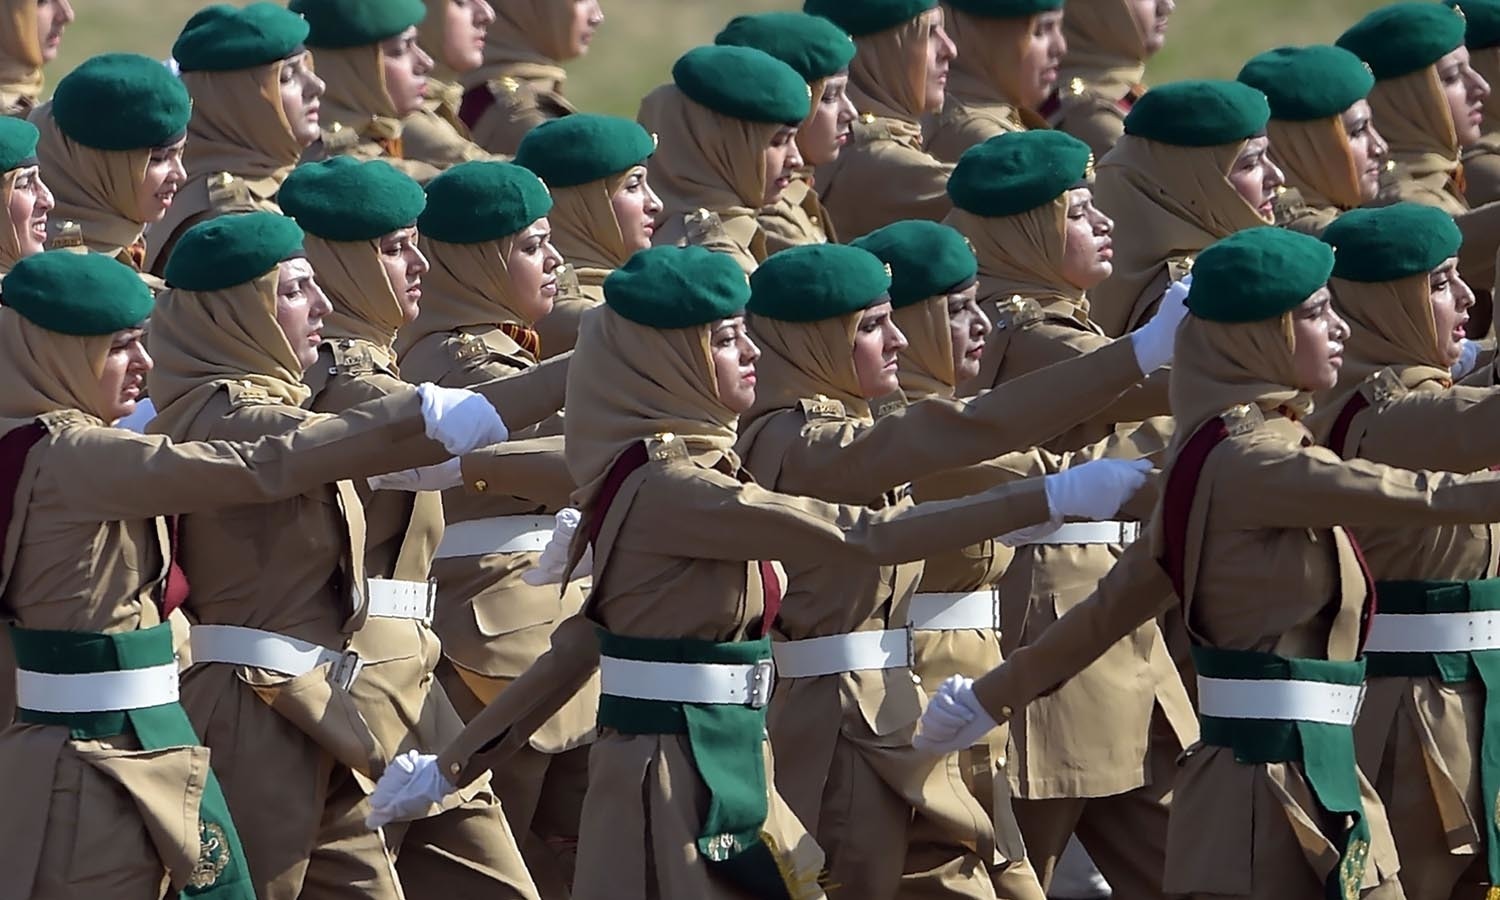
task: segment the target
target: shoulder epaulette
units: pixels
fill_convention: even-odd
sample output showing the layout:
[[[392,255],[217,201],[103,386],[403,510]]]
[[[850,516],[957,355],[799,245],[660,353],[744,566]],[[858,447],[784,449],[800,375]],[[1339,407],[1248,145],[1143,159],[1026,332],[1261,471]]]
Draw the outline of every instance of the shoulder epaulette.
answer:
[[[1043,320],[1044,314],[1038,302],[1033,299],[1015,295],[997,304],[996,329],[1017,331],[1024,329]]]
[[[686,445],[671,432],[661,432],[646,441],[649,458],[654,461],[688,460],[689,454]]]
[[[372,374],[377,368],[374,358],[367,347],[358,342],[347,339],[336,339],[325,343],[332,351],[334,367],[338,374],[358,376]]]
[[[889,140],[893,139],[889,126],[878,118],[872,113],[865,113],[860,115],[853,128],[854,132],[854,143],[866,141]]]
[[[871,413],[874,418],[878,419],[906,408],[908,401],[904,393],[899,390],[871,402]]]
[[[1360,384],[1359,391],[1376,411],[1382,410],[1395,400],[1407,394],[1408,390],[1391,368],[1384,368],[1369,376]]]
[[[700,208],[684,215],[684,224],[687,243],[691,245],[700,245],[707,242],[716,237],[721,237],[725,234],[722,220],[718,213]]]
[[[1258,405],[1253,403],[1239,404],[1225,411],[1221,416],[1230,436],[1237,436],[1251,432],[1264,423],[1264,414]]]
[[[823,395],[817,395],[812,398],[803,399],[799,401],[799,405],[807,421],[833,421],[847,419],[847,413],[842,402],[827,397]]]
[[[482,340],[469,332],[460,332],[451,336],[445,340],[443,346],[453,360],[457,362],[465,362],[485,355],[489,350]]]
[[[265,389],[247,381],[242,382],[231,382],[226,385],[231,410],[249,406],[270,405],[278,402],[269,395]]]
[[[211,208],[217,210],[255,209],[247,181],[228,172],[218,172],[208,179],[208,197]]]
[[[48,249],[68,249],[81,248],[85,245],[81,225],[73,221],[62,221],[56,233],[48,242]]]

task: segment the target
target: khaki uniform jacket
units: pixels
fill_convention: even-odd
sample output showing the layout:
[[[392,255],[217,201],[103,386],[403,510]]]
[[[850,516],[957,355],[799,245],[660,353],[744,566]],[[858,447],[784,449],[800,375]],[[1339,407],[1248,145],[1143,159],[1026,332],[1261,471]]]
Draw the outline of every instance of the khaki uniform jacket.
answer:
[[[158,625],[158,600],[168,567],[168,529],[161,516],[200,513],[222,506],[287,500],[346,476],[365,477],[394,468],[435,464],[447,455],[425,436],[418,397],[410,392],[366,406],[339,421],[319,422],[249,444],[172,444],[169,440],[101,426],[95,418],[69,410],[40,417],[49,433],[30,451],[17,490],[5,548],[0,600],[22,628],[118,633]],[[66,728],[17,724],[0,734],[0,762],[7,774],[0,784],[0,838],[5,841],[9,875],[0,886],[0,899],[27,900],[37,885],[72,883],[74,891],[95,878],[124,889],[125,874],[168,870],[179,889],[199,859],[198,807],[210,755],[202,746],[141,753],[132,735],[92,741],[71,741]],[[77,816],[76,805],[87,800],[88,816]]]
[[[428,86],[428,98],[420,109],[403,121],[402,138],[403,153],[408,159],[423,162],[441,171],[466,161],[508,159],[487,151],[470,139],[468,129],[458,117],[463,92],[460,86],[429,79]]]
[[[798,173],[776,203],[760,211],[757,220],[764,235],[767,254],[794,246],[838,242],[833,225],[814,188],[811,174]]]
[[[1473,206],[1482,206],[1500,199],[1500,134],[1491,133],[1482,136],[1478,142],[1465,149],[1462,155],[1466,200]]]
[[[1041,107],[1050,127],[1065,132],[1089,145],[1096,160],[1101,158],[1112,148],[1124,132],[1124,121],[1139,96],[1145,91],[1139,86],[1116,96],[1122,86],[1116,85],[1108,92],[1075,76],[1064,89],[1060,88]]]
[[[756,216],[748,214],[725,217],[719,213],[700,209],[693,212],[667,217],[653,236],[653,246],[699,246],[709,250],[730,255],[748,275],[754,272],[767,256],[767,238]]]
[[[166,263],[177,240],[187,229],[200,222],[225,214],[258,211],[281,212],[275,200],[281,182],[275,178],[243,178],[228,172],[214,172],[191,178],[178,193],[163,219],[150,227],[146,234],[147,250],[145,264],[146,270],[159,277],[163,275]]]
[[[517,678],[544,652],[557,625],[580,610],[584,594],[575,584],[560,593],[555,585],[531,586],[520,577],[535,565],[541,553],[528,551],[434,560],[431,573],[440,586],[434,629],[442,640],[444,655],[456,665],[489,678]],[[555,418],[518,434],[491,452],[496,467],[514,459],[522,475],[507,477],[508,487],[481,477],[466,477],[464,486],[443,492],[446,525],[498,516],[550,515],[567,506],[574,487],[563,457],[560,420]],[[537,363],[497,327],[480,326],[426,336],[401,357],[403,377],[419,382],[428,381],[447,387],[466,387],[522,372]],[[597,717],[598,685],[594,680],[531,738],[534,749],[554,754],[589,742]]]
[[[480,116],[471,129],[471,139],[491,153],[514,157],[522,139],[530,130],[543,122],[573,113],[576,109],[561,92],[561,84],[550,79],[527,79],[512,75],[505,75],[468,90],[473,91],[487,90],[495,100]]]
[[[346,154],[362,161],[378,159],[385,161],[420,183],[425,184],[440,174],[441,169],[420,159],[406,157],[403,138],[405,123],[418,116],[420,112],[403,120],[375,117],[357,127],[334,121],[323,129],[323,136],[304,151],[301,162],[314,162]]]
[[[925,148],[928,153],[942,162],[956,165],[960,156],[968,149],[997,135],[1027,130],[1028,125],[1023,122],[1022,115],[1012,104],[989,101],[969,101],[949,93],[941,112],[924,125]],[[1030,127],[1045,127],[1045,123],[1037,119]]]
[[[835,161],[816,169],[817,182],[823,205],[832,216],[844,241],[858,237],[902,219],[928,219],[940,222],[953,208],[945,187],[954,165],[936,159],[922,148],[920,136],[897,137],[912,126],[866,113],[853,126],[853,136]]]

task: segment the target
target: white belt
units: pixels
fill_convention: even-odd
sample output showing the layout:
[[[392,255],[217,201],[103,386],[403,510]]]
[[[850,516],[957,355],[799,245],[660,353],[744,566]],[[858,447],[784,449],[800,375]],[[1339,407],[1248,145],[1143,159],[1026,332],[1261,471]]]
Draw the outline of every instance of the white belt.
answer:
[[[1065,523],[1053,531],[1024,541],[1022,545],[1106,544],[1128,544],[1134,542],[1139,535],[1140,522],[1107,521],[1087,522]]]
[[[1289,720],[1352,726],[1357,717],[1364,691],[1363,686],[1296,680],[1219,679],[1199,675],[1198,680],[1199,711],[1201,715],[1219,718]]]
[[[158,706],[177,702],[179,697],[177,664],[173,662],[146,668],[94,673],[72,674],[43,673],[19,669],[16,673],[16,701],[19,708],[37,712],[66,714],[120,711]]]
[[[909,614],[910,626],[916,630],[935,631],[981,629],[994,630],[999,628],[998,593],[994,588],[965,593],[918,593],[912,599]]]
[[[602,656],[599,660],[603,694],[646,700],[699,704],[727,704],[763,708],[769,701],[774,681],[772,661],[768,660],[754,664],[707,664],[641,661]]]
[[[1500,649],[1500,611],[1420,614],[1376,614],[1372,620],[1369,637],[1364,648],[1367,652],[1397,652],[1420,653],[1465,652]]]
[[[906,629],[878,631],[868,631],[773,643],[773,651],[778,675],[789,678],[810,677],[862,670],[871,670],[909,667],[911,660],[910,630]]]
[[[436,559],[476,556],[498,553],[542,552],[552,538],[555,521],[553,516],[516,515],[484,518],[446,525],[443,538],[435,554]]]
[[[433,581],[418,582],[371,578],[368,581],[368,614],[377,617],[418,620],[431,623],[437,587]]]
[[[223,625],[194,625],[190,632],[192,663],[225,663],[265,669],[298,678],[325,663],[330,665],[330,681],[347,691],[356,679],[364,662],[354,651],[339,651],[276,633],[247,627]]]

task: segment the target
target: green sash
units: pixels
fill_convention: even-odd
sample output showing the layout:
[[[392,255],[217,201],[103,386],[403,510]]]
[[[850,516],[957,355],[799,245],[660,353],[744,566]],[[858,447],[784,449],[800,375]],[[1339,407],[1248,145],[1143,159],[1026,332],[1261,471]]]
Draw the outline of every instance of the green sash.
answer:
[[[621,697],[605,693],[600,698],[598,723],[626,734],[686,734],[697,770],[710,794],[709,808],[697,844],[700,855],[726,878],[760,897],[789,900],[794,896],[780,858],[780,848],[769,845],[762,829],[768,814],[768,790],[764,759],[766,709],[733,704],[692,704]],[[626,637],[598,630],[601,656],[652,662],[751,665],[772,658],[770,638],[729,643],[682,639],[651,639]]]
[[[1484,650],[1475,652],[1419,653],[1368,652],[1368,674],[1373,677],[1434,678],[1446,683],[1458,683],[1477,679],[1484,685],[1485,695],[1479,762],[1489,878],[1492,884],[1500,885],[1500,824],[1496,820],[1500,786],[1500,650]],[[1400,615],[1500,611],[1500,578],[1475,581],[1380,581],[1377,586],[1380,615]]]
[[[1359,896],[1369,851],[1370,829],[1364,813],[1358,775],[1352,727],[1307,721],[1220,718],[1200,714],[1201,738],[1205,744],[1233,749],[1237,762],[1251,765],[1277,762],[1298,763],[1319,805],[1328,813],[1348,816],[1351,824],[1344,835],[1329,836],[1340,852],[1340,863],[1329,878],[1325,889],[1330,900]],[[1282,657],[1274,654],[1194,646],[1191,653],[1200,677],[1246,680],[1301,680],[1343,685],[1360,685],[1364,682],[1365,664],[1363,660],[1348,662]]]
[[[151,628],[118,634],[48,631],[14,628],[10,631],[19,670],[52,674],[86,674],[139,669],[175,663],[170,626],[165,623]],[[181,896],[198,900],[256,900],[243,850],[220,786],[210,769],[199,809],[200,857]],[[91,740],[132,733],[145,751],[201,744],[183,708],[175,702],[146,708],[90,713],[49,713],[18,708],[17,719],[25,723],[67,727],[75,740]]]

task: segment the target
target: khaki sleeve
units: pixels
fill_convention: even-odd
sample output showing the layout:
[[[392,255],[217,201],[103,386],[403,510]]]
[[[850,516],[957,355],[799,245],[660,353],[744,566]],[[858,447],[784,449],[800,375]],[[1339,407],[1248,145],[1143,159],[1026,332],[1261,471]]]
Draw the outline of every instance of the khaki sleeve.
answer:
[[[548,359],[573,350],[576,345],[581,319],[586,312],[600,305],[588,297],[580,294],[575,296],[559,297],[550,312],[535,324],[536,330],[540,338],[543,359]]]
[[[1460,270],[1465,281],[1477,290],[1494,290],[1496,280],[1496,256],[1500,246],[1500,203],[1490,203],[1456,215],[1455,220],[1463,236],[1463,242],[1459,250]]]
[[[1073,327],[1044,322],[1024,329],[1011,339],[1007,355],[1015,354],[1019,364],[1025,372],[1075,358],[1098,349],[1114,340],[1105,336]],[[1170,413],[1168,394],[1169,370],[1160,370],[1122,393],[1102,411],[1081,424],[1111,425],[1124,422],[1136,422]]]
[[[1370,414],[1368,429],[1360,443],[1360,455],[1394,465],[1409,468],[1424,467],[1447,472],[1472,473],[1500,463],[1500,391],[1462,386],[1439,392],[1417,392],[1406,394],[1377,413]]]
[[[461,457],[464,492],[475,495],[500,495],[525,499],[551,507],[566,506],[575,487],[564,457],[563,437],[551,436],[518,441],[508,441]]]
[[[1500,200],[1500,154],[1491,150],[1479,150],[1465,153],[1463,160],[1466,200],[1473,206],[1481,206]]]
[[[466,161],[481,160],[502,160],[465,137],[451,124],[434,111],[423,109],[412,115],[404,122],[402,132],[403,153],[410,159],[422,161],[441,170],[445,170]]]
[[[568,370],[571,360],[571,353],[550,358],[520,373],[474,384],[469,388],[489,400],[500,414],[508,430],[514,433],[538,424],[563,408]]]

